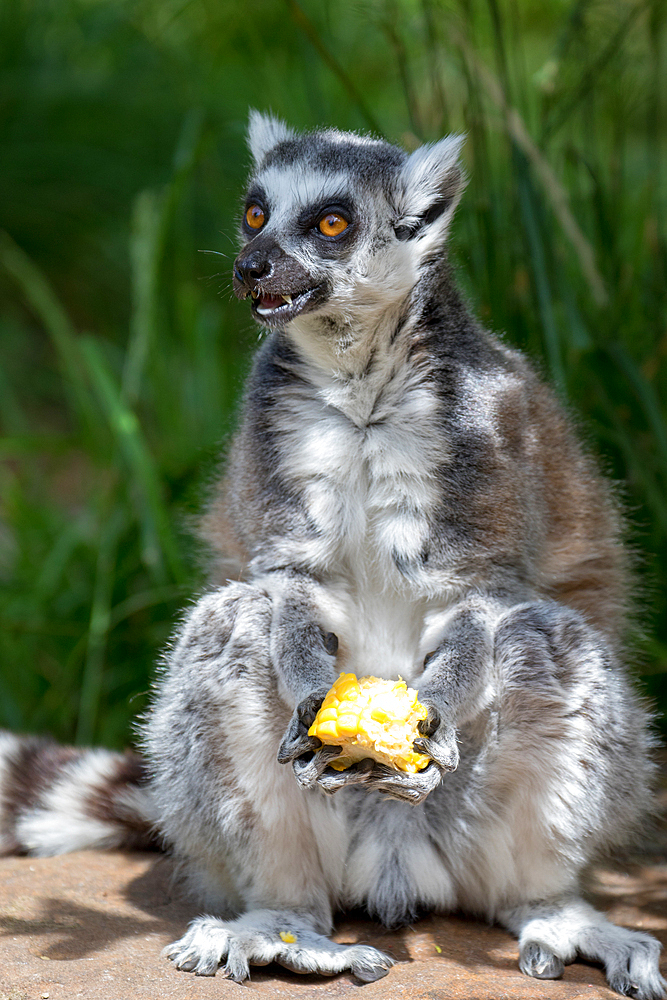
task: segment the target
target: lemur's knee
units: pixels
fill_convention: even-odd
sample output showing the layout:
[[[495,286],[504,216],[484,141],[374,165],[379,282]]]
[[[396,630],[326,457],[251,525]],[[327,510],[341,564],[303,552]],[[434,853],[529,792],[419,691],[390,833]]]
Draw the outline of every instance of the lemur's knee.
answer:
[[[267,657],[272,604],[267,594],[259,588],[243,583],[230,583],[225,586],[204,595],[191,610],[184,621],[174,652],[176,656],[195,657],[198,661],[216,659],[225,653],[231,643],[237,656],[260,655]]]
[[[591,627],[578,612],[549,601],[542,601],[516,607],[507,612],[499,621],[494,635],[494,651],[496,662],[508,673],[514,675],[516,681],[529,687],[543,683],[570,686],[583,665],[601,667],[609,662],[609,652],[603,636]]]
[[[277,743],[277,733],[269,734],[266,720],[280,714],[271,708],[277,702],[276,680],[270,667],[269,634],[272,609],[271,601],[260,588],[234,583],[203,596],[188,614],[169,658],[169,667],[160,684],[144,729],[144,749],[151,763],[155,789],[168,800],[175,781],[190,790],[183,797],[184,803],[194,801],[215,800],[221,788],[235,785],[235,759],[250,752],[259,738]],[[272,759],[276,751],[266,748],[266,760]]]

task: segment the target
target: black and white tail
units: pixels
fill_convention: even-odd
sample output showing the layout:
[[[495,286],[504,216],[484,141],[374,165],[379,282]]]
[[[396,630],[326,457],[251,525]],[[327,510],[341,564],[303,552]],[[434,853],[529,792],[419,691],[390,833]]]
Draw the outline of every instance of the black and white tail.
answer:
[[[0,854],[26,854],[34,856],[50,856],[87,848],[118,848],[157,849],[161,840],[155,831],[156,811],[143,760],[131,753],[117,753],[105,750],[64,747],[47,738],[19,736],[0,731]]]

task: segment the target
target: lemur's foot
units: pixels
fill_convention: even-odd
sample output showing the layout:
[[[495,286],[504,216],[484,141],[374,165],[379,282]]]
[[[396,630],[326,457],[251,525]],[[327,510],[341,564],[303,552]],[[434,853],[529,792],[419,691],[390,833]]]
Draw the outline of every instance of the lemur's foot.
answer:
[[[540,979],[557,978],[563,973],[564,966],[579,958],[603,964],[610,988],[623,996],[644,1000],[664,1000],[666,985],[659,971],[660,943],[646,933],[616,926],[582,900],[573,898],[524,904],[499,916],[500,922],[518,935],[520,947],[519,964],[522,972]]]
[[[524,974],[540,979],[558,979],[564,974],[564,963],[560,957],[552,952],[549,948],[539,942],[533,941],[528,941],[521,945],[519,960],[519,967]]]
[[[219,968],[223,976],[239,983],[248,979],[250,965],[263,966],[275,961],[293,972],[328,975],[349,971],[362,982],[372,982],[385,976],[394,963],[393,959],[373,947],[364,945],[339,945],[315,931],[309,917],[289,911],[255,910],[231,921],[205,916],[194,919],[184,937],[165,948],[163,953],[181,970],[205,976],[214,976]]]

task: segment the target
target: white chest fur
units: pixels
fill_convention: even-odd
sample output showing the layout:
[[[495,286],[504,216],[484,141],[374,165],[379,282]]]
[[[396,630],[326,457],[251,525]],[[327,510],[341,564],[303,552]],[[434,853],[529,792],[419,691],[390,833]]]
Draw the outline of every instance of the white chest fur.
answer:
[[[400,363],[389,353],[362,375],[350,377],[325,376],[320,370],[309,372],[309,380],[296,382],[278,410],[282,474],[301,494],[316,533],[300,555],[329,581],[330,604],[323,611],[341,642],[340,668],[364,674],[411,679],[420,669],[425,653],[433,648],[432,621],[440,618],[448,600],[430,593],[428,572],[423,569],[423,555],[428,551],[430,514],[438,501],[437,470],[448,457],[438,397],[417,364]]]

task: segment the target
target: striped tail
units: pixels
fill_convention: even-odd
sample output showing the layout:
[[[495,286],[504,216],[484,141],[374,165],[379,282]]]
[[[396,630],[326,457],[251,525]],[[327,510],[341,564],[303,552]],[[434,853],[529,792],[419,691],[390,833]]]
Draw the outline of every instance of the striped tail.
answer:
[[[61,746],[48,738],[26,737],[0,731],[0,855],[19,854],[50,856],[87,848],[113,848],[158,849],[161,841],[156,831],[156,810],[144,764],[138,756],[129,752],[122,754],[100,749],[81,749]]]

